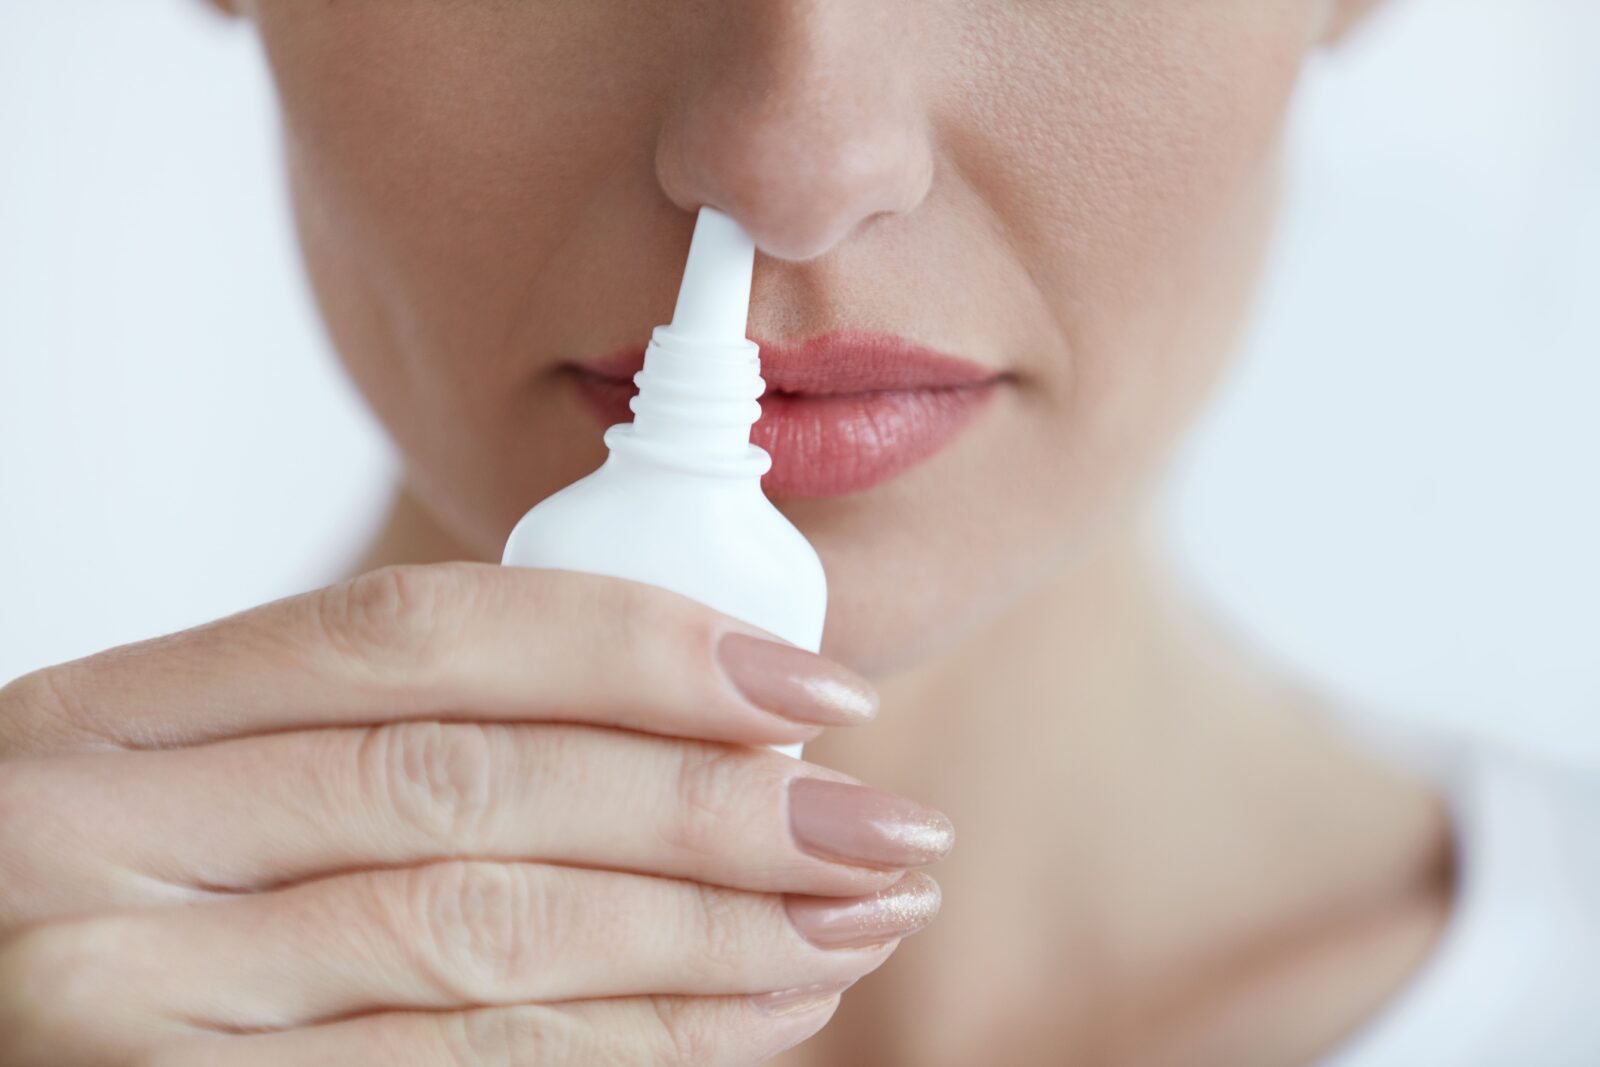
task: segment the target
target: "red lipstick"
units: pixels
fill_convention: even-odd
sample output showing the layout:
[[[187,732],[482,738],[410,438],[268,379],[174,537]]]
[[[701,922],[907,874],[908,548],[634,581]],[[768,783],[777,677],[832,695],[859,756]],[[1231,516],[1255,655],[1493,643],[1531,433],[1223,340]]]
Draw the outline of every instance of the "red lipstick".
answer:
[[[768,386],[760,400],[763,416],[752,426],[751,439],[773,456],[773,465],[761,484],[770,495],[781,497],[829,497],[864,491],[897,476],[931,456],[956,438],[985,404],[1004,375],[997,371],[887,334],[850,331],[827,334],[796,343],[761,342],[761,373]],[[631,377],[643,367],[643,347],[569,365],[585,405],[606,425],[632,420],[628,402],[636,392]]]

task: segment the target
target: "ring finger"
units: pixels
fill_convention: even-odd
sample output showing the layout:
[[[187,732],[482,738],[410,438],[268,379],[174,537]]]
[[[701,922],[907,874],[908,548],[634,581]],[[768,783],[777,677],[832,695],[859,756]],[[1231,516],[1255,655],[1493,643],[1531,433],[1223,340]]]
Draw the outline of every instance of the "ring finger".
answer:
[[[897,941],[925,925],[938,909],[938,887],[921,874],[910,874],[886,890],[859,898],[779,897],[637,875],[519,863],[446,862],[422,867],[344,875],[277,891],[176,908],[151,909],[40,927],[20,939],[32,972],[72,976],[61,960],[96,959],[93,983],[143,1002],[148,1012],[205,1028],[234,1032],[293,1028],[358,1013],[402,1009],[440,1011],[484,1006],[647,995],[728,996],[855,980],[885,961]],[[205,990],[202,1004],[192,1003],[195,989]]]
[[[424,722],[284,733],[159,752],[69,755],[13,765],[1,787],[0,807],[26,812],[6,826],[7,851],[54,875],[20,885],[0,905],[8,923],[29,923],[112,907],[162,905],[185,888],[252,892],[335,873],[459,858],[535,861],[655,874],[762,892],[855,895],[886,887],[904,870],[939,859],[954,836],[945,817],[906,799],[856,785],[827,770],[749,747],[671,739],[595,727]],[[126,826],[163,826],[161,835],[128,834]]]
[[[163,1067],[443,1067],[500,1067],[505,1064],[537,1064],[541,1067],[577,1067],[595,1064],[652,1064],[664,1067],[740,1067],[763,1063],[805,1040],[826,1024],[837,1007],[840,989],[824,985],[749,997],[701,998],[653,997],[553,1005],[523,1005],[454,1012],[402,1012],[380,1013],[325,1025],[270,1034],[208,1038],[179,1045],[148,1062]]]

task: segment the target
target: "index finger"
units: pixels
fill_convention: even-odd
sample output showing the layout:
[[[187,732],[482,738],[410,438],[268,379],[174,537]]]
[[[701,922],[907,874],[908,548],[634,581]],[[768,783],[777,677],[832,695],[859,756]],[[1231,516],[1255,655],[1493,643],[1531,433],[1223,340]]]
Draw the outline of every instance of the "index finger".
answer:
[[[826,726],[866,722],[877,710],[871,685],[851,671],[671,592],[620,579],[560,571],[455,563],[384,568],[323,590],[281,600],[196,628],[32,673],[0,689],[0,754],[78,747],[161,748],[288,729],[420,719],[573,722],[735,743],[784,744],[808,740]]]

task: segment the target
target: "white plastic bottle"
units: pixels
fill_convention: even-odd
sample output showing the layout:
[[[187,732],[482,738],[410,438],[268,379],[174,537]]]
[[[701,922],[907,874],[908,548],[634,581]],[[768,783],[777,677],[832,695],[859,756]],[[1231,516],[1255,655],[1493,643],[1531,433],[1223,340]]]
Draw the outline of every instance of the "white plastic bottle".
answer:
[[[760,480],[771,464],[770,455],[750,442],[750,427],[760,416],[761,380],[757,345],[745,338],[755,246],[733,218],[706,206],[699,213],[672,323],[654,329],[631,406],[635,421],[610,427],[604,436],[610,455],[599,469],[534,506],[513,529],[502,558],[505,565],[572,570],[635,580],[680,593],[813,652],[820,647],[826,604],[826,579],[815,549],[761,491]],[[782,749],[798,756],[799,745]]]

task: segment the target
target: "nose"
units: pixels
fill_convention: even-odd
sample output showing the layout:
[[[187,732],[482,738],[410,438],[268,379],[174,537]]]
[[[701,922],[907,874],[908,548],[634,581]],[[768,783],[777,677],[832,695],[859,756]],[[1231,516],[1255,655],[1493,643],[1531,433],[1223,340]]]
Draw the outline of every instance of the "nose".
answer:
[[[891,21],[896,15],[914,19],[916,2],[841,0],[734,0],[714,7],[724,21],[699,35],[706,54],[667,109],[656,151],[657,179],[668,197],[687,211],[711,204],[739,220],[763,252],[782,259],[803,260],[819,256],[876,218],[909,212],[924,199],[933,175],[933,156],[926,112],[918,98],[910,59]]]

